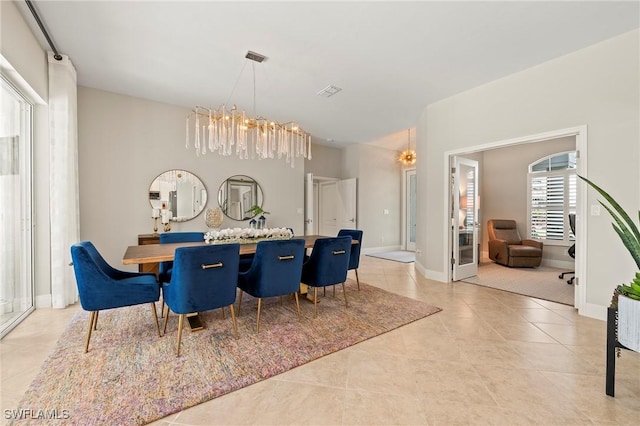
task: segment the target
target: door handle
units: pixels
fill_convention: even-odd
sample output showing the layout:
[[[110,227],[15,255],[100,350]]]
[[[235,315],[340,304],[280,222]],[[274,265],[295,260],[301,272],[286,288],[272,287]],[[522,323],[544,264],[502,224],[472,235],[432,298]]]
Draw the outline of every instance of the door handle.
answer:
[[[350,219],[350,222],[355,222],[355,218],[351,218],[353,219]]]

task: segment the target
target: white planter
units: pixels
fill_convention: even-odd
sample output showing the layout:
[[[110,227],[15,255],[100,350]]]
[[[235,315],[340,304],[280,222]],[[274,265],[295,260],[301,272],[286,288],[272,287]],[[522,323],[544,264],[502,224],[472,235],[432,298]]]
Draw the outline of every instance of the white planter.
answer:
[[[630,349],[637,352],[640,352],[640,301],[635,300],[619,294],[618,303],[618,340],[621,344]]]

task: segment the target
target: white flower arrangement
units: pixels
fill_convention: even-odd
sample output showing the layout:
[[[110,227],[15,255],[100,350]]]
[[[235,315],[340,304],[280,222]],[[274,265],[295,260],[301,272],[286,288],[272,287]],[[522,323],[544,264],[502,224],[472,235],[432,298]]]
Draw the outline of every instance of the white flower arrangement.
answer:
[[[240,243],[240,244],[255,243],[266,240],[282,240],[291,239],[293,235],[292,231],[287,228],[267,228],[263,229],[243,228],[226,228],[226,229],[207,231],[204,236],[205,242],[209,244]]]

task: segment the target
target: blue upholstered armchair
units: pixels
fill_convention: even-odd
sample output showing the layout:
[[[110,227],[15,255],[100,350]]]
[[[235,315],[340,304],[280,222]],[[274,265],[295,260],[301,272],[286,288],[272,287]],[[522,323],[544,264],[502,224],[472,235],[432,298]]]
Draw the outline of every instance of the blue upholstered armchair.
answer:
[[[238,278],[239,256],[239,244],[221,244],[217,245],[177,248],[175,252],[173,269],[171,281],[163,285],[163,294],[165,302],[170,310],[179,315],[178,334],[176,350],[176,356],[179,356],[185,314],[202,312],[228,306],[230,307],[234,330],[237,336],[237,324],[233,305],[235,301]],[[164,322],[165,333],[169,314],[168,310]]]
[[[314,245],[312,252],[309,258],[303,265],[301,282],[309,286],[314,287],[314,316],[317,316],[317,288],[342,284],[343,292],[345,300],[345,304],[348,308],[348,303],[344,283],[347,277],[352,239],[349,235],[344,237],[326,238],[317,239]]]
[[[160,332],[155,304],[154,302],[159,300],[159,284],[154,274],[120,271],[110,266],[99,253],[93,244],[87,240],[71,246],[71,255],[81,304],[83,309],[90,312],[89,327],[85,347],[85,353],[88,352],[92,329],[97,329],[98,312],[102,310],[129,306],[147,303],[151,304],[158,334],[160,337]]]
[[[358,290],[360,290],[360,286],[359,282],[358,271],[360,255],[362,244],[363,231],[359,230],[351,229],[342,229],[338,232],[338,236],[351,236],[353,240],[357,240],[359,242],[356,244],[352,244],[351,249],[348,270],[354,270],[356,277]]]
[[[301,239],[293,239],[277,241],[263,241],[258,243],[254,259],[249,269],[245,272],[239,272],[238,286],[241,290],[238,305],[238,315],[241,307],[243,291],[258,299],[256,330],[259,332],[261,307],[263,298],[294,294],[299,318],[300,312],[298,294],[305,248],[305,241]]]

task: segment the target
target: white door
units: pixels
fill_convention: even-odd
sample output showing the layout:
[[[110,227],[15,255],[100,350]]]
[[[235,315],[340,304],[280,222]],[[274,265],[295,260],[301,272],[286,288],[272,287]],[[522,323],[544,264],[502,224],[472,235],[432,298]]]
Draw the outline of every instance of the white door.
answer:
[[[337,227],[338,219],[337,221],[338,207],[337,184],[334,180],[334,182],[325,182],[319,184],[319,234],[326,236],[333,236],[337,235],[338,228]]]
[[[314,234],[314,193],[313,174],[308,172],[305,176],[305,216],[304,235],[310,235]]]
[[[416,183],[417,181],[415,169],[410,169],[405,171],[405,249],[409,251],[416,251],[416,229],[417,213],[416,206],[417,188]]]
[[[453,159],[452,174],[452,218],[453,258],[452,262],[453,268],[453,280],[456,281],[477,275],[478,253],[478,164],[479,162],[455,156]]]
[[[337,182],[336,190],[337,200],[337,223],[338,229],[357,229],[357,182],[355,178],[351,179],[341,180]]]

